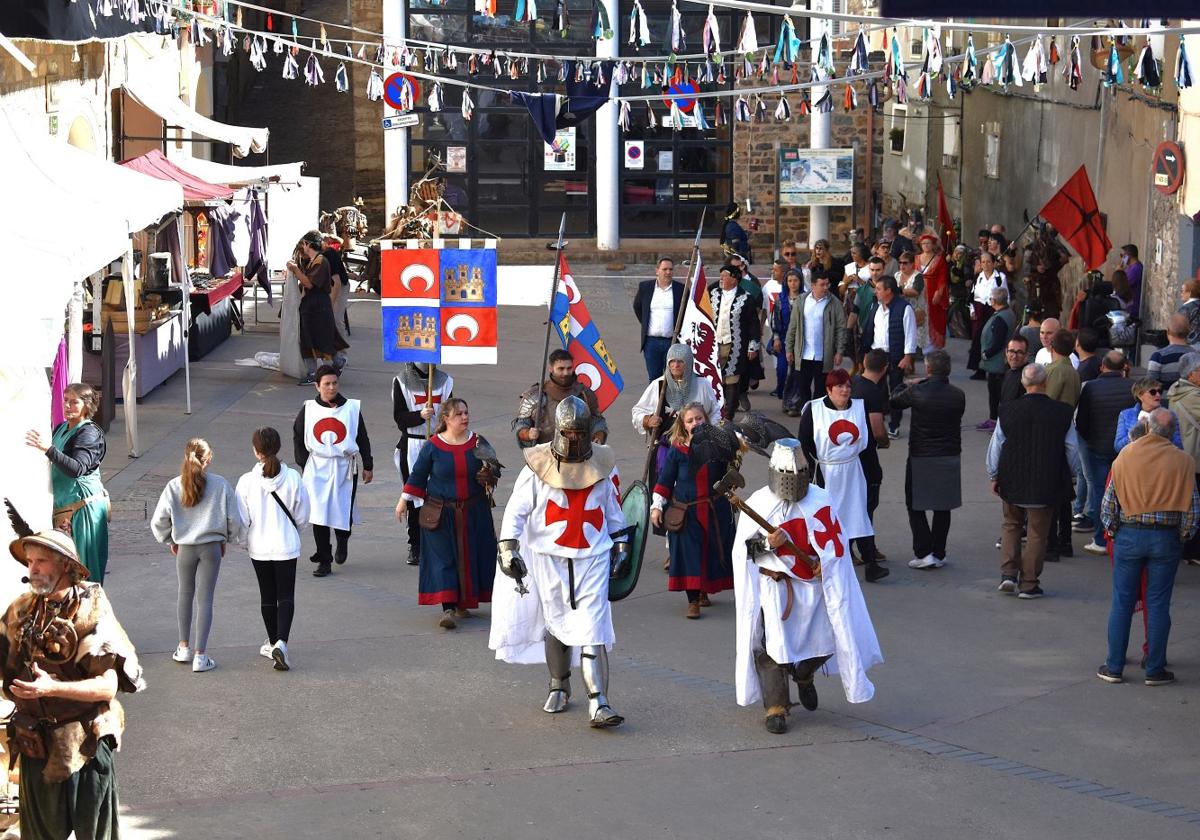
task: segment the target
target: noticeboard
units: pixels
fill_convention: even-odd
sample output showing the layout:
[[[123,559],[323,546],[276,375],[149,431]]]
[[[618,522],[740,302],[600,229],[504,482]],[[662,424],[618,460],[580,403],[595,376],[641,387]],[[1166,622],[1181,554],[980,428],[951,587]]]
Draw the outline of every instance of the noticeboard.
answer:
[[[854,178],[854,149],[828,149],[780,148],[778,160],[779,206],[850,206],[853,202]]]

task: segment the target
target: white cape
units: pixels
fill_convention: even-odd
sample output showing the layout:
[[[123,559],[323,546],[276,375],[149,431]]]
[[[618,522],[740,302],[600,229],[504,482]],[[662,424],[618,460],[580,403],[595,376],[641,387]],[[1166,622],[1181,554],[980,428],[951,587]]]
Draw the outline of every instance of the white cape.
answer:
[[[781,620],[786,597],[785,585],[760,574],[754,562],[747,558],[746,541],[761,530],[748,516],[741,516],[733,548],[733,565],[736,607],[736,698],[739,705],[748,706],[761,700],[761,688],[754,664],[754,651],[765,631],[765,650],[777,663],[785,664],[816,656],[833,655],[821,670],[840,675],[847,702],[864,703],[874,696],[874,688],[865,671],[884,660],[852,563],[847,539],[841,535],[835,509],[822,513],[832,503],[828,492],[811,484],[804,499],[796,504],[783,501],[767,488],[762,488],[746,500],[747,505],[775,525],[802,517],[807,528],[811,550],[820,558],[822,573],[819,585],[801,580],[791,573],[792,562],[770,553],[757,557],[757,564],[790,575],[795,602],[787,621]],[[834,526],[828,528],[822,518]]]

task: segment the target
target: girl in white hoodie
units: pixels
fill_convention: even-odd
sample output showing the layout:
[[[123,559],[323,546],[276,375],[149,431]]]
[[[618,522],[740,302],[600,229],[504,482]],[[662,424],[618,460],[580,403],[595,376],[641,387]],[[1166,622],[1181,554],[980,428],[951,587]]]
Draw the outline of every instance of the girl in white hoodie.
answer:
[[[287,644],[294,615],[294,598],[296,567],[301,547],[300,528],[308,523],[309,507],[299,473],[278,459],[281,443],[279,433],[271,426],[255,430],[252,437],[253,453],[259,464],[239,479],[235,493],[240,514],[246,529],[246,544],[259,583],[262,614],[269,640],[260,648],[260,654],[273,660],[275,670],[285,671],[290,669]]]

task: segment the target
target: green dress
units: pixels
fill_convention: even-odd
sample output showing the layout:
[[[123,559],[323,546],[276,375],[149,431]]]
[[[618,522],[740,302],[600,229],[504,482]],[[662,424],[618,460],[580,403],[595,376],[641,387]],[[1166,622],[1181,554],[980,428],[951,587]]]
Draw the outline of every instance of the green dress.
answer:
[[[89,424],[94,432],[100,432],[90,420],[85,420],[73,429],[65,422],[54,428],[51,451],[47,453],[52,463],[51,473],[54,507],[56,511],[85,499],[93,499],[75,512],[71,519],[71,532],[80,560],[89,569],[89,580],[103,584],[108,556],[108,535],[109,501],[101,480],[99,465],[105,453],[102,432],[97,444],[83,448],[73,444],[74,438]]]

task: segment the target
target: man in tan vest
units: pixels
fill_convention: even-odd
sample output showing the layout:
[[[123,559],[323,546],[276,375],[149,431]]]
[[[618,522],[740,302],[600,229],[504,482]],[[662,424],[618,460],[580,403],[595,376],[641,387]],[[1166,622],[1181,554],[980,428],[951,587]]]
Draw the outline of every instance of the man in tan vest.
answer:
[[[1132,615],[1144,572],[1146,576],[1147,652],[1145,663],[1145,684],[1152,687],[1173,683],[1175,674],[1165,669],[1167,639],[1171,625],[1169,607],[1182,544],[1196,529],[1200,514],[1200,496],[1196,489],[1193,458],[1172,444],[1176,420],[1169,410],[1159,408],[1143,421],[1148,432],[1122,449],[1112,466],[1111,480],[1101,503],[1101,518],[1113,546],[1113,596],[1108,625],[1108,652],[1106,661],[1097,671],[1098,678],[1111,683],[1122,682]]]

